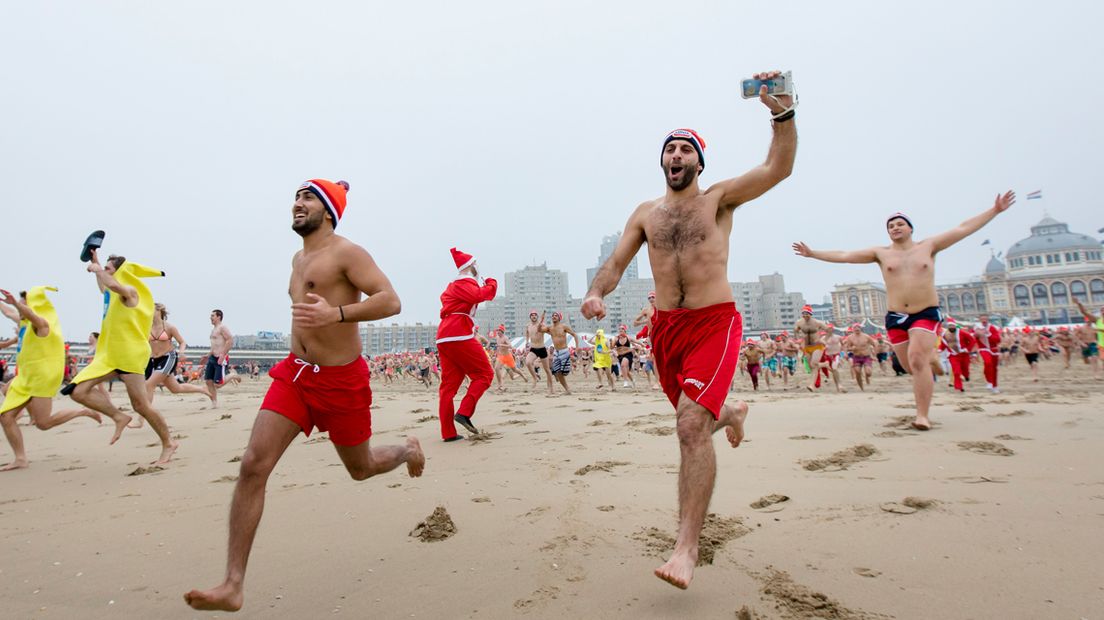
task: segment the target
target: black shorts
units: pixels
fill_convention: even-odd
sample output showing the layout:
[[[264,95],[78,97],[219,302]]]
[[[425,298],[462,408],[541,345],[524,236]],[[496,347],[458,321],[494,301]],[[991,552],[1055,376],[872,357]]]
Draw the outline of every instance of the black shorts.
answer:
[[[430,369],[428,368],[422,368],[424,369],[419,369],[420,376],[423,377],[428,377],[429,375]]]
[[[617,355],[619,362],[627,359],[631,369],[631,366],[634,360],[634,354],[631,352]]]
[[[207,361],[204,372],[204,380],[213,382],[220,385],[225,382],[226,368],[226,364],[220,363],[217,357],[213,355],[208,355]]]
[[[878,362],[883,362],[888,360],[889,354],[886,352],[880,352],[876,354]]]
[[[537,347],[531,347],[530,352],[537,356],[540,359],[544,359],[548,357],[547,349],[544,347],[535,348]]]
[[[174,350],[163,356],[155,358],[150,358],[145,371],[145,377],[147,380],[155,373],[171,376],[175,374],[175,370],[178,363],[178,353]]]
[[[885,325],[889,342],[894,345],[902,344],[908,341],[908,331],[913,328],[922,329],[938,334],[937,327],[943,320],[943,316],[939,306],[932,306],[911,314],[895,312],[887,312],[885,319]]]
[[[1026,361],[1030,364],[1036,364],[1039,357],[1039,353],[1025,353]]]

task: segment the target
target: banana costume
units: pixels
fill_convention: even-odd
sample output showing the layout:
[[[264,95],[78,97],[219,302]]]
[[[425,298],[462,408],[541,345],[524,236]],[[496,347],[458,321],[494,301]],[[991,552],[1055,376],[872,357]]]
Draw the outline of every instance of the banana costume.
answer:
[[[132,287],[137,291],[138,301],[136,307],[127,307],[119,295],[111,290],[105,290],[105,307],[100,336],[93,361],[71,380],[75,384],[101,377],[113,371],[143,375],[149,360],[151,351],[148,339],[153,320],[154,300],[149,288],[142,282],[142,278],[165,276],[164,272],[150,267],[127,261],[113,274],[117,281],[124,286]]]
[[[595,347],[593,368],[598,369],[608,369],[612,367],[612,362],[609,347],[608,339],[605,337],[603,328],[596,330],[594,342]]]
[[[20,408],[33,397],[51,398],[56,394],[63,380],[65,364],[65,346],[56,311],[46,295],[46,290],[57,291],[55,287],[37,286],[27,292],[27,305],[33,312],[47,321],[50,330],[46,337],[38,337],[31,323],[25,319],[20,321],[18,334],[19,342],[16,360],[18,373],[11,383],[0,409],[0,413]]]

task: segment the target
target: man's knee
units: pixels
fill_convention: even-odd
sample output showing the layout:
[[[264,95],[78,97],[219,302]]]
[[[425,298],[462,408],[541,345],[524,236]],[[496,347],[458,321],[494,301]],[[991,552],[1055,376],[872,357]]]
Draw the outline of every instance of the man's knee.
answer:
[[[676,430],[680,443],[687,444],[698,443],[710,441],[714,419],[711,413],[703,407],[691,401],[679,405],[677,413]]]
[[[252,448],[248,448],[242,458],[239,476],[239,480],[256,481],[263,481],[267,479],[276,464],[276,459]]]
[[[356,481],[363,481],[372,476],[376,473],[371,466],[355,465],[357,466],[347,465],[347,470],[351,478]]]

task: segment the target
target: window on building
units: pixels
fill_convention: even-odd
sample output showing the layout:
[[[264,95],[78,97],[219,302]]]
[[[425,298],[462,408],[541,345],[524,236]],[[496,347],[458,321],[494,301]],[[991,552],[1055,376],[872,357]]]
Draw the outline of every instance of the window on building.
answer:
[[[849,303],[850,315],[857,316],[861,314],[861,310],[860,303],[858,295],[852,294],[849,298]]]
[[[1069,304],[1066,285],[1062,282],[1054,282],[1051,286],[1051,295],[1054,306],[1065,306]]]
[[[1028,288],[1024,285],[1021,284],[1014,287],[1014,295],[1015,305],[1018,307],[1026,307],[1030,305],[1030,301]]]
[[[955,294],[950,294],[947,298],[948,303],[947,306],[948,310],[952,313],[957,313],[961,308],[959,295]]]
[[[1046,255],[1046,261],[1047,265],[1054,264],[1055,260],[1054,259],[1054,255],[1050,254]]]
[[[980,313],[986,311],[986,303],[985,296],[983,292],[976,293],[976,299],[977,309]]]
[[[1104,280],[1099,279],[1095,279],[1090,282],[1090,289],[1092,300],[1095,303],[1104,302]]]
[[[1032,286],[1032,296],[1034,305],[1039,306],[1044,306],[1049,305],[1049,297],[1046,285],[1039,283]]]
[[[967,312],[971,312],[975,310],[975,299],[973,293],[967,292],[962,295],[962,304],[963,310]]]
[[[1083,303],[1088,303],[1087,290],[1083,281],[1075,280],[1070,283],[1069,287],[1071,296],[1075,300],[1080,301]]]

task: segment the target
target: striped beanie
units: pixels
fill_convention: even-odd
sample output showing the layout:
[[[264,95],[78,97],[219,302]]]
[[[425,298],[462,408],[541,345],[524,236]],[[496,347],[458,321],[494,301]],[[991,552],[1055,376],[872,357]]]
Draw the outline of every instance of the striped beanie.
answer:
[[[312,179],[305,182],[300,186],[299,190],[308,190],[319,198],[333,219],[333,226],[335,230],[346,208],[346,196],[350,186],[346,181],[333,182],[322,179]]]
[[[705,166],[704,157],[705,143],[698,133],[691,129],[683,128],[672,130],[667,136],[663,143],[662,149],[666,148],[667,144],[674,140],[683,140],[689,142],[695,149],[699,157],[699,163],[704,171]],[[662,159],[662,150],[661,151],[661,161]]]

